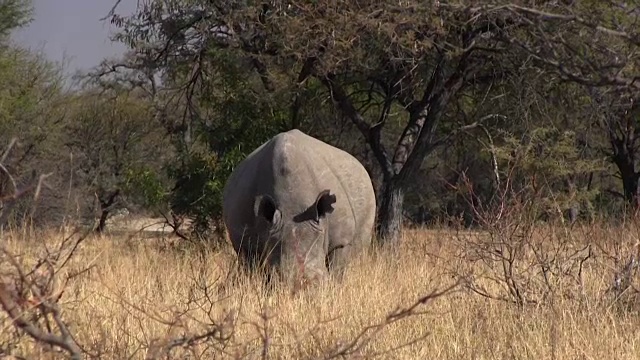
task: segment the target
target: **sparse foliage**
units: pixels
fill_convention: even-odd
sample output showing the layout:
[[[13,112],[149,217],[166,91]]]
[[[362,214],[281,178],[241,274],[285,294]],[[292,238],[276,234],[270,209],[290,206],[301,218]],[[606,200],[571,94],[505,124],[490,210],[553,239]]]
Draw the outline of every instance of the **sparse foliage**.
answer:
[[[31,19],[32,9],[30,0],[2,0],[0,3],[0,53],[4,50],[5,43],[11,31],[24,26],[29,23]]]
[[[129,198],[140,202],[153,201],[157,207],[162,195],[158,188],[160,179],[151,177],[153,173],[160,173],[164,158],[169,155],[164,148],[165,142],[157,124],[153,122],[148,104],[133,93],[118,94],[90,90],[84,94],[78,94],[74,106],[64,127],[65,147],[74,157],[73,170],[75,174],[74,179],[79,188],[84,188],[84,198],[96,199],[99,220],[96,231],[103,232],[110,213],[117,208],[126,205],[126,200],[138,190],[146,191],[149,199],[139,196]],[[139,184],[142,188],[134,186]]]

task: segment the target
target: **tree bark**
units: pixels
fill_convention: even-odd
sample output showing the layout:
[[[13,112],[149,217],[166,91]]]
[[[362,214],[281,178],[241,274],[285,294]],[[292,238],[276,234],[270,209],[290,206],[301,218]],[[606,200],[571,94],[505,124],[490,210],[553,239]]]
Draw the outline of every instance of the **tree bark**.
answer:
[[[95,230],[95,232],[100,233],[102,233],[106,227],[106,221],[108,217],[108,215],[110,211],[107,209],[102,209],[101,211],[101,215],[99,221],[99,222]]]
[[[639,188],[639,184],[640,174],[635,172],[630,173],[621,173],[622,177],[624,193],[625,200],[628,202],[634,212],[636,212],[640,207]]]
[[[99,198],[101,213],[100,217],[99,222],[95,230],[96,233],[101,233],[105,230],[106,226],[106,222],[109,214],[111,210],[111,207],[115,202],[120,192],[119,190],[116,190],[110,194],[106,198]]]
[[[383,182],[383,189],[378,210],[377,232],[380,239],[381,244],[395,246],[399,241],[402,229],[404,197],[404,190],[398,182],[391,180]]]
[[[623,184],[623,191],[625,199],[635,212],[640,208],[639,187],[640,173],[635,170],[635,154],[632,147],[629,143],[628,139],[621,139],[613,138],[611,142],[613,153],[613,161],[617,167]]]

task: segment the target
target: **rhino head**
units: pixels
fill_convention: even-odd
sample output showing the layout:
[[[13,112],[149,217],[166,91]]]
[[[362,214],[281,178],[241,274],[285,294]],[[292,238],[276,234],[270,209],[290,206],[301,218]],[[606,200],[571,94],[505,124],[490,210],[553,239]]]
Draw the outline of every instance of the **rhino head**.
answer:
[[[327,264],[328,252],[328,215],[333,212],[336,199],[335,195],[330,194],[330,190],[323,190],[317,196],[314,202],[310,204],[284,204],[268,194],[263,194],[255,196],[254,210],[256,229],[264,251],[263,258],[269,266],[278,270],[283,280],[290,283],[310,280],[312,281],[325,279],[328,274]],[[306,207],[304,211],[299,210]]]

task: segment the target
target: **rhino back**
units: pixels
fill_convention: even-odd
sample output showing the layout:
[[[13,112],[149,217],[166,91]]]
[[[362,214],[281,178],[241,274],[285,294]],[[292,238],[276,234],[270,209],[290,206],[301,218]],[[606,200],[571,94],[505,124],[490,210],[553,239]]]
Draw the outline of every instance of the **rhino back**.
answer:
[[[329,218],[329,226],[327,230],[332,247],[343,245],[366,245],[370,242],[376,208],[374,191],[370,178],[363,165],[349,153],[296,130],[292,130],[286,133],[286,139],[276,147],[275,153],[280,165],[285,164],[289,171],[289,175],[275,181],[277,185],[279,181],[282,189],[281,197],[289,197],[291,202],[302,201],[296,211],[304,211],[306,206],[312,204],[318,194],[327,188],[338,198],[333,211]],[[279,153],[286,154],[287,158],[276,155]]]
[[[340,245],[367,245],[370,241],[376,209],[375,195],[369,175],[364,167],[357,159],[347,152],[332,146],[312,137],[304,135],[309,147],[314,149],[314,162],[317,166],[316,172],[323,175],[323,185],[330,188],[339,198],[335,212],[330,218],[330,237],[334,242],[333,246]]]
[[[256,149],[237,165],[228,179],[223,192],[223,216],[232,237],[232,241],[239,241],[240,237],[253,235],[254,218],[253,207],[256,196],[266,194],[274,198],[280,206],[291,207],[305,200],[311,192],[308,187],[300,188],[301,179],[305,177],[300,172],[301,165],[304,161],[296,151],[295,140],[296,136],[287,131],[277,135]]]
[[[329,219],[329,237],[334,245],[346,245],[353,242],[364,243],[369,241],[375,215],[375,197],[369,176],[360,162],[348,153],[305,134],[298,130],[292,130],[277,135],[257,149],[238,165],[225,185],[223,211],[226,222],[231,231],[232,239],[242,232],[248,231],[245,235],[250,235],[253,222],[253,202],[256,195],[265,193],[275,198],[285,213],[294,214],[302,212],[313,203],[318,194],[325,189],[330,189],[337,197],[335,208]]]
[[[223,190],[223,218],[231,239],[235,246],[237,242],[241,241],[242,237],[252,235],[253,217],[253,200],[257,194],[259,182],[264,186],[272,178],[268,173],[271,168],[268,164],[268,160],[272,151],[272,140],[266,142],[257,148],[244,159],[238,163],[227,181]]]

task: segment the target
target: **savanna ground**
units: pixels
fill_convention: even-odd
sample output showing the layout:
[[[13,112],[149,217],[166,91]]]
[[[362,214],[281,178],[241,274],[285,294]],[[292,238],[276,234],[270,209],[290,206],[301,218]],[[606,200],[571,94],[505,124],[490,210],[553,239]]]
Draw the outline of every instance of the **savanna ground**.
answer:
[[[81,350],[83,358],[125,359],[179,358],[184,359],[243,358],[300,359],[323,358],[446,359],[640,359],[640,320],[633,277],[636,269],[623,269],[638,252],[638,227],[630,224],[615,227],[598,224],[569,227],[547,226],[507,226],[484,233],[460,232],[449,229],[406,230],[398,251],[376,250],[357,258],[342,282],[332,282],[293,293],[290,288],[265,289],[259,277],[238,272],[233,251],[228,247],[216,250],[182,244],[174,239],[151,239],[138,233],[96,236],[92,235],[77,243],[78,236],[55,231],[4,231],[2,242],[6,249],[0,268],[6,291],[10,285],[24,321],[63,340],[65,332],[54,325],[56,313],[35,319],[45,301],[55,310],[56,298],[61,312],[57,316]],[[35,341],[3,312],[0,316],[0,353],[20,358],[40,359],[69,357],[58,347]],[[54,252],[64,243],[61,254]],[[22,289],[30,281],[30,291]],[[37,259],[49,258],[39,265]]]

